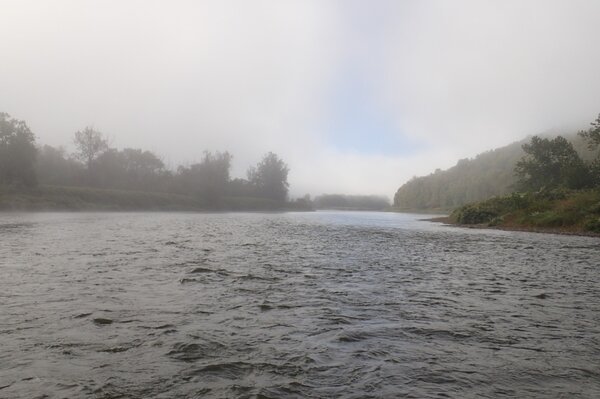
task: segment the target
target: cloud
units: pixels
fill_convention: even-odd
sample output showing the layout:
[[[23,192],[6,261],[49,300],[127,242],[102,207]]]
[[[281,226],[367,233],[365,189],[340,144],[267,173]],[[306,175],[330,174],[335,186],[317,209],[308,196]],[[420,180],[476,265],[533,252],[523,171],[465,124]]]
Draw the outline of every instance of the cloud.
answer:
[[[398,124],[404,132],[459,151],[464,147],[466,153],[483,150],[482,144],[488,147],[499,145],[551,128],[574,129],[591,120],[600,110],[600,81],[596,72],[600,67],[600,54],[593,49],[600,47],[600,28],[595,20],[600,10],[600,3],[592,1],[517,1],[495,2],[470,0],[457,2],[434,1],[416,2],[392,15],[397,24],[388,23],[386,46],[378,84],[390,110],[398,115]]]
[[[151,2],[139,1],[121,2],[61,1],[49,6],[41,2],[12,2],[0,25],[4,27],[0,33],[11,40],[2,42],[1,53],[9,55],[0,70],[4,98],[0,106],[33,125],[40,138],[55,144],[68,142],[73,132],[87,124],[94,124],[99,129],[114,137],[116,145],[149,146],[178,162],[185,160],[193,161],[204,150],[228,149],[242,158],[256,158],[259,154],[294,142],[311,141],[309,128],[320,115],[322,90],[333,71],[336,48],[331,31],[336,21],[335,13],[317,2],[282,3],[273,1],[243,2]]]
[[[0,20],[0,40],[0,110],[27,121],[43,144],[69,144],[74,131],[91,124],[113,137],[115,146],[143,147],[159,153],[172,165],[198,160],[203,150],[228,150],[234,154],[234,175],[243,176],[246,168],[267,151],[275,151],[290,164],[292,194],[335,192],[393,195],[396,188],[410,177],[453,165],[457,160],[550,128],[574,129],[587,125],[600,111],[600,28],[595,19],[600,13],[600,3],[593,0],[461,1],[297,1],[123,1],[61,0],[57,1],[4,0]]]

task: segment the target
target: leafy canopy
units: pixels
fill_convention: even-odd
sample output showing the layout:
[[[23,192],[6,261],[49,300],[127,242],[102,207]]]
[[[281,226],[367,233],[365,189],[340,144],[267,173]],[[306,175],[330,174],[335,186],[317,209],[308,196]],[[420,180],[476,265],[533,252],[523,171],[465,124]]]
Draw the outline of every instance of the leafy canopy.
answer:
[[[591,126],[587,131],[583,131],[579,132],[579,135],[586,139],[588,143],[588,147],[592,150],[596,149],[600,144],[600,113],[595,121],[591,122]]]
[[[524,191],[535,191],[560,187],[576,189],[584,188],[590,184],[590,177],[589,170],[570,142],[561,136],[551,139],[534,136],[530,143],[526,143],[522,147],[526,155],[518,162],[515,168],[515,173],[518,178],[517,187]]]
[[[102,133],[88,126],[82,130],[75,132],[74,141],[77,151],[77,156],[79,159],[87,164],[88,170],[91,170],[93,161],[99,157],[103,153],[109,149],[108,142]]]
[[[249,169],[247,174],[249,182],[255,187],[259,196],[282,202],[287,199],[289,184],[287,180],[289,168],[285,162],[279,158],[276,154],[269,152],[263,158],[256,166]]]
[[[37,152],[34,135],[24,121],[14,119],[5,113],[0,113],[0,185],[17,185],[32,186],[37,183],[36,174],[34,169]]]

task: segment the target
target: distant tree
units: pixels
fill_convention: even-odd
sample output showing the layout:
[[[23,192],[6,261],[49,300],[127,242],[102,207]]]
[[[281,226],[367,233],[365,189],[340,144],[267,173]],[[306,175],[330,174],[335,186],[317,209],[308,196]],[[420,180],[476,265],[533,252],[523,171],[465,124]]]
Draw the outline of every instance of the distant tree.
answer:
[[[38,149],[38,153],[36,165],[36,173],[40,183],[51,185],[80,185],[82,178],[85,174],[84,166],[78,161],[67,156],[64,148],[60,147],[56,148],[48,145],[45,145]]]
[[[99,185],[107,187],[142,190],[149,191],[158,190],[158,181],[164,177],[165,167],[161,159],[151,152],[138,149],[127,148],[120,151],[115,149],[109,149],[98,156],[95,162],[95,178]]]
[[[482,153],[471,159],[461,159],[452,168],[420,177],[414,177],[399,188],[394,196],[394,206],[403,209],[451,209],[469,202],[484,200],[492,196],[508,194],[513,191],[513,185],[517,180],[514,174],[514,166],[524,154],[521,147],[523,143],[517,142],[504,147]]]
[[[91,173],[94,160],[98,158],[101,154],[109,149],[108,140],[104,137],[102,133],[88,126],[82,130],[75,132],[74,141],[77,151],[76,155],[80,160],[86,164],[89,173]]]
[[[596,149],[600,144],[600,113],[595,121],[590,123],[592,127],[585,131],[579,132],[579,135],[586,139],[589,148],[592,150]]]
[[[517,188],[527,191],[533,191],[563,187],[575,189],[583,188],[590,185],[591,181],[589,169],[574,149],[572,144],[561,136],[551,139],[541,138],[535,135],[529,143],[523,145],[522,147],[526,154],[517,164],[515,168],[515,173],[518,178]]]
[[[36,158],[37,150],[35,144],[35,137],[24,121],[13,119],[6,113],[0,113],[0,185],[15,185],[32,186],[37,183],[34,167]]]
[[[232,155],[227,152],[219,152],[213,153],[209,152],[205,152],[201,162],[190,166],[189,168],[184,167],[180,167],[178,171],[178,177],[182,183],[183,192],[191,193],[197,196],[209,205],[219,205],[228,188]]]
[[[592,151],[597,150],[600,145],[600,113],[595,121],[591,123],[591,127],[587,131],[583,131],[579,132],[579,135],[584,138],[587,143],[588,149]],[[598,151],[595,156],[595,159],[589,162],[590,171],[593,181],[594,186],[600,186],[600,151]]]
[[[239,178],[235,178],[229,182],[227,193],[228,196],[237,197],[251,197],[256,195],[255,190],[252,184],[248,180]]]
[[[157,174],[164,170],[165,166],[162,160],[152,152],[139,149],[125,148],[122,152],[125,160],[128,173],[137,176],[148,176]]]
[[[263,157],[256,167],[249,168],[247,173],[249,182],[255,187],[258,196],[268,198],[276,201],[283,202],[287,199],[289,184],[287,180],[289,168],[276,154],[270,152]]]
[[[310,194],[305,194],[302,198],[297,198],[289,203],[288,205],[291,209],[298,210],[314,210],[314,204],[311,198]]]

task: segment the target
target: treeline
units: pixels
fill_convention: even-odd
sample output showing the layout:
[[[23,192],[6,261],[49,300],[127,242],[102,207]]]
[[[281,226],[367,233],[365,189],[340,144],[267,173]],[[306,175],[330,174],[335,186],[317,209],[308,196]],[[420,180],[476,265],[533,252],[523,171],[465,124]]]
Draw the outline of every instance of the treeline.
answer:
[[[204,206],[212,208],[231,202],[230,198],[250,198],[254,204],[259,200],[277,206],[286,203],[288,196],[288,180],[289,166],[275,154],[269,152],[254,166],[247,171],[247,179],[231,178],[230,172],[233,156],[228,152],[204,152],[200,162],[185,166],[180,166],[175,170],[169,170],[159,156],[149,151],[132,148],[119,149],[111,147],[105,135],[91,127],[87,127],[75,133],[73,139],[76,151],[70,155],[63,147],[58,148],[46,145],[40,146],[36,143],[35,136],[24,121],[14,119],[5,113],[0,113],[0,188],[15,190],[35,187],[41,185],[111,189],[158,193],[168,193],[191,196]],[[299,202],[305,207],[311,205]]]
[[[523,155],[522,143],[514,143],[507,146],[480,154],[472,159],[460,159],[455,166],[445,171],[438,169],[432,174],[422,177],[414,177],[398,189],[394,197],[394,207],[407,210],[430,209],[451,209],[469,202],[476,201],[498,195],[502,195],[511,191],[511,186],[516,182],[513,171],[514,166]]]
[[[561,136],[552,139],[535,136],[527,143],[522,146],[525,156],[517,162],[514,170],[517,180],[515,187],[518,191],[529,192],[553,190],[559,188],[577,190],[600,187],[600,123],[600,114],[588,130],[579,132],[578,136],[586,143],[589,151],[594,155],[590,158],[583,158],[578,152],[572,142]]]
[[[420,177],[415,177],[398,189],[394,197],[394,208],[407,210],[430,209],[450,210],[468,203],[479,201],[492,197],[506,195],[517,189],[518,177],[515,173],[516,166],[526,153],[523,147],[530,140],[528,139],[507,146],[480,154],[472,159],[461,159],[455,166],[444,171],[438,170],[428,176]],[[589,148],[585,139],[582,135],[568,135],[566,140],[585,163],[593,160],[595,155],[593,150]],[[537,137],[536,139],[545,140],[551,139]]]
[[[318,209],[350,210],[366,210],[377,211],[389,209],[390,205],[388,198],[379,196],[355,195],[329,194],[326,194],[315,197],[313,201],[314,207]]]
[[[588,130],[579,132],[578,136],[585,142],[592,157],[584,158],[579,154],[572,142],[561,136],[551,139],[534,136],[531,141],[522,146],[525,155],[515,164],[516,192],[506,196],[496,197],[463,206],[455,210],[450,217],[451,221],[463,224],[483,224],[513,228],[528,228],[557,229],[561,232],[589,232],[600,233],[600,114]]]

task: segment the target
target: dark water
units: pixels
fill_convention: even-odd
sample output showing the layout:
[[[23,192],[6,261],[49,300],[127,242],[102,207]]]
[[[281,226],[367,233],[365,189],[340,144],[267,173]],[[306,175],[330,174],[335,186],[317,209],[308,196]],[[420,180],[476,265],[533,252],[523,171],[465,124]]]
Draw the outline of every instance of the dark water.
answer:
[[[197,397],[322,398],[413,397],[417,398],[600,397],[600,243],[598,239],[537,234],[464,230],[422,222],[407,214],[341,213],[295,214],[0,214],[0,398],[190,398]]]

